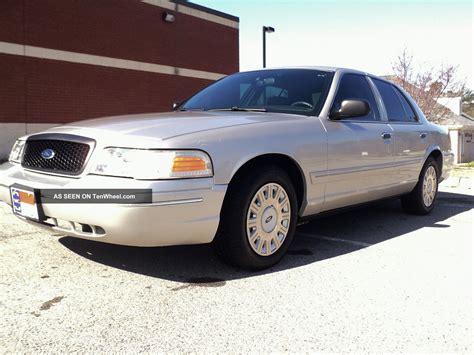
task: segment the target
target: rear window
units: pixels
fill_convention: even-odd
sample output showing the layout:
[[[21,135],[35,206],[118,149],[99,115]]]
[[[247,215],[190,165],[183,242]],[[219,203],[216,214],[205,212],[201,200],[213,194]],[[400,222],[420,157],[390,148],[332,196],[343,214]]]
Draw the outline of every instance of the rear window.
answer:
[[[395,90],[400,100],[405,111],[406,117],[406,121],[413,122],[418,122],[417,117],[412,107],[408,101],[405,96],[400,90],[395,87]]]
[[[405,111],[402,105],[402,103],[394,87],[390,84],[380,80],[372,79],[382,97],[389,121],[405,121],[407,120]]]

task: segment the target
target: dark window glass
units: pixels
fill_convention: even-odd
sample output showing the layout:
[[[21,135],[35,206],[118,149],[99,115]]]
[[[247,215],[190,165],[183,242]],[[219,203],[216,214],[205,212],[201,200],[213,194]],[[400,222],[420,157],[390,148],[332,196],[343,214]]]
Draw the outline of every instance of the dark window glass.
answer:
[[[277,106],[280,105],[289,105],[288,90],[279,87],[271,86],[267,86],[264,91],[262,89],[260,96],[256,101],[257,104],[262,106],[269,105]]]
[[[417,122],[417,117],[412,107],[408,101],[405,96],[400,90],[395,87],[394,88],[395,92],[396,90],[397,95],[402,103],[402,105],[405,111],[406,117],[406,121],[411,122]]]
[[[245,95],[248,90],[250,86],[250,84],[248,83],[243,83],[241,84],[240,85],[240,98],[241,100],[244,95]]]
[[[382,97],[389,121],[405,121],[407,120],[405,111],[394,87],[390,84],[380,80],[372,79],[379,92]]]
[[[318,115],[324,103],[334,73],[315,70],[301,69],[283,69],[281,70],[269,70],[238,73],[227,77],[212,84],[189,99],[180,108],[186,110],[210,110],[229,109],[233,107],[252,109],[265,109],[270,112],[274,112]]]
[[[342,78],[333,104],[332,111],[340,109],[342,101],[352,99],[366,100],[369,104],[371,110],[368,115],[361,117],[351,118],[351,120],[367,120],[374,121],[380,119],[378,108],[373,93],[367,80],[364,76],[356,74],[345,74]]]

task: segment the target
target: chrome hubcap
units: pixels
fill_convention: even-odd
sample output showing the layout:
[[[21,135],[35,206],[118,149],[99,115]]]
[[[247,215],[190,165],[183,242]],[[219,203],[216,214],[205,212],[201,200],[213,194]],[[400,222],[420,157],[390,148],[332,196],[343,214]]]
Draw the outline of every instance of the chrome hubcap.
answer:
[[[258,255],[267,256],[274,254],[282,245],[287,235],[290,226],[291,208],[287,193],[282,186],[276,183],[268,183],[260,188],[253,197],[248,208],[246,224],[247,237],[251,247]]]
[[[437,189],[437,177],[435,168],[433,166],[429,166],[425,173],[423,181],[423,190],[422,188],[423,196],[423,201],[426,207],[430,207],[432,204],[435,198]]]

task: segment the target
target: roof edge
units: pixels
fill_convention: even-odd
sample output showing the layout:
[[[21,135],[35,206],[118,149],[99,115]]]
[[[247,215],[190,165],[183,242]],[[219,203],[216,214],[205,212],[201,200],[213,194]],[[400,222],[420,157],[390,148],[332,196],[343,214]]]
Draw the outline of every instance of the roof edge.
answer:
[[[216,10],[197,4],[184,0],[170,0],[170,1],[179,5],[184,6],[204,12],[234,21],[238,23],[239,23],[239,17],[234,16],[220,11]]]

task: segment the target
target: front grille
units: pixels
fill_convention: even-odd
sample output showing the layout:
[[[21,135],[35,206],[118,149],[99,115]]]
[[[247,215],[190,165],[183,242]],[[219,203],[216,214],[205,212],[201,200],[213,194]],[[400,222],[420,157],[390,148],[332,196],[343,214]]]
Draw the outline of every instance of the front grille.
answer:
[[[33,140],[27,139],[22,161],[22,166],[29,169],[61,174],[73,175],[77,175],[81,173],[83,169],[90,152],[91,145],[87,143],[55,139],[39,139],[35,136]],[[49,151],[50,154],[45,154],[45,151]],[[50,157],[48,160],[46,157]]]

